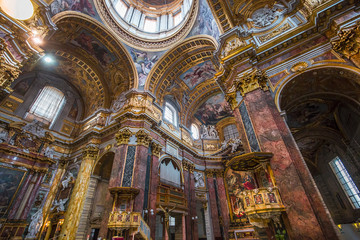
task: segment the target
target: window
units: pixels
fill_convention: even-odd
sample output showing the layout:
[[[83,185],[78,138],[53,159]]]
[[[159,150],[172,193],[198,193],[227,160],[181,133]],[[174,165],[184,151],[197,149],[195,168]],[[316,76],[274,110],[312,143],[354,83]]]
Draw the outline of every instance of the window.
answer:
[[[182,21],[181,10],[180,10],[175,14],[173,15],[174,25],[175,26],[176,26]]]
[[[199,130],[196,124],[192,124],[191,127],[191,131],[193,139],[197,140],[198,138],[199,140]]]
[[[60,111],[65,102],[65,97],[63,93],[59,90],[56,88],[48,86],[45,86],[41,91],[39,95],[31,107],[29,113],[30,113],[36,116],[44,119],[47,121],[52,122]]]
[[[175,126],[177,126],[177,117],[175,108],[171,105],[171,104],[167,103],[165,105],[164,115],[164,119],[171,123]]]
[[[236,125],[232,124],[231,125],[227,125],[227,126],[223,128],[224,140],[234,139],[239,138],[239,133],[238,133]]]
[[[360,207],[360,193],[357,187],[353,181],[351,177],[345,168],[342,162],[339,157],[335,157],[330,163],[330,165],[344,191],[350,200],[354,208],[359,209]]]
[[[128,9],[128,6],[122,1],[120,0],[116,3],[115,8],[115,9],[122,18],[124,18]]]
[[[149,32],[156,32],[157,23],[156,19],[152,19],[147,17],[145,18],[144,27],[144,31]]]

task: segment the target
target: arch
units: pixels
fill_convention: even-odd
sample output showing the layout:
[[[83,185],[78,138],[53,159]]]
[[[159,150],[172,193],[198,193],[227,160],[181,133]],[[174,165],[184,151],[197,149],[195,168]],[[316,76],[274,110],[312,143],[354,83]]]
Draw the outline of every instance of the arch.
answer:
[[[277,88],[275,92],[275,103],[279,111],[282,111],[281,104],[280,100],[283,94],[284,89],[292,82],[305,74],[314,73],[314,72],[319,70],[325,72],[326,69],[335,70],[337,69],[346,71],[346,75],[350,75],[355,76],[352,80],[355,80],[356,83],[360,84],[360,73],[359,69],[351,66],[338,64],[330,64],[332,65],[327,65],[315,66],[308,68],[304,71],[298,72],[288,76],[282,82]]]
[[[183,171],[182,164],[181,160],[179,160],[175,158],[170,155],[166,154],[165,154],[161,156],[158,161],[159,161],[158,171],[159,177],[160,175],[160,165],[163,160],[168,159],[169,159],[175,163],[180,170],[181,181],[183,185],[184,183],[184,176]]]
[[[110,179],[113,162],[115,154],[113,151],[108,151],[99,156],[99,157],[95,163],[93,168],[92,175],[94,175],[102,177],[104,179],[108,180]]]
[[[175,46],[160,58],[150,72],[145,83],[145,90],[147,90],[154,94],[157,98],[158,103],[162,104],[163,98],[166,91],[164,91],[174,80],[176,76],[178,76],[186,70],[198,64],[207,60],[213,60],[213,52],[217,47],[217,42],[213,37],[205,35],[197,35],[187,39],[183,42]],[[186,56],[185,60],[182,56]]]
[[[88,85],[96,87],[96,93],[99,93],[98,99],[103,102],[102,107],[108,108],[112,100],[117,98],[122,93],[138,86],[138,75],[130,54],[111,29],[106,28],[96,20],[82,13],[71,11],[65,11],[54,16],[53,20],[57,25],[59,29],[49,40],[46,47],[51,50],[60,58],[70,62],[75,66],[84,72],[88,73],[91,79]],[[85,42],[91,42],[89,48],[83,47],[89,45]],[[90,48],[94,43],[96,48]]]

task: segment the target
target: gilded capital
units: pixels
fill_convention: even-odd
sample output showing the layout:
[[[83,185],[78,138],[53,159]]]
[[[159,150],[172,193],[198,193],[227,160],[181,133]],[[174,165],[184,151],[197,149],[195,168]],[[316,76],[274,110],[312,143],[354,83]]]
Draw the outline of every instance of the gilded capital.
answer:
[[[160,157],[161,152],[163,147],[162,145],[154,142],[151,142],[151,149],[152,155],[154,155],[158,157]]]
[[[99,150],[98,147],[94,146],[93,146],[89,145],[91,146],[86,146],[84,150],[83,151],[83,158],[88,159],[95,160],[98,155]]]
[[[341,30],[338,35],[339,36],[339,40],[332,42],[333,49],[344,56],[349,59],[353,56],[359,53],[360,45],[360,25],[350,28]]]
[[[209,177],[212,178],[214,177],[214,169],[206,169],[205,172],[206,175],[209,179]]]
[[[118,145],[124,144],[128,144],[130,137],[134,134],[127,128],[125,128],[120,130],[119,129],[118,133],[116,133],[115,137]]]
[[[234,110],[237,106],[238,104],[236,98],[236,92],[231,92],[233,93],[227,93],[225,96],[226,101],[228,102],[232,110]]]
[[[195,168],[195,165],[192,163],[186,160],[183,160],[182,162],[183,170],[186,171],[190,171],[188,172],[193,173]]]
[[[149,133],[148,133],[143,130],[140,130],[135,134],[137,138],[136,142],[140,145],[142,145],[146,147],[148,147],[152,139]]]
[[[242,76],[234,81],[234,82],[237,92],[238,90],[243,97],[246,94],[259,88],[265,91],[269,90],[268,89],[267,83],[268,77],[266,73],[258,69],[254,69],[253,71],[249,73]]]

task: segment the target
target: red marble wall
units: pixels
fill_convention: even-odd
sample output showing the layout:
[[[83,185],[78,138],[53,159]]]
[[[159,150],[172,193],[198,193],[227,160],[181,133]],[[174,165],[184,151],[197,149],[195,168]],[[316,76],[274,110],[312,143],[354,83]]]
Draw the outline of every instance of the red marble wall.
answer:
[[[156,155],[152,155],[151,166],[150,180],[149,197],[149,208],[154,210],[154,214],[152,216],[149,211],[149,225],[151,232],[151,238],[155,240],[156,222],[156,207],[157,191],[159,180],[159,159]]]
[[[216,200],[215,189],[213,178],[214,177],[207,177],[207,184],[209,197],[211,218],[212,223],[213,233],[215,239],[220,239],[222,238],[220,228],[218,212],[217,204]]]
[[[146,178],[147,161],[148,151],[148,147],[146,147],[142,145],[138,145],[136,148],[135,163],[134,167],[133,182],[132,187],[136,188],[140,190],[138,195],[137,195],[135,199],[133,211],[136,212],[142,212],[143,209],[144,199],[145,182]]]
[[[274,155],[270,163],[273,170],[277,185],[280,189],[282,199],[287,209],[287,215],[291,228],[287,227],[290,235],[294,239],[338,239],[337,234],[332,221],[309,171],[293,138],[291,133],[284,120],[280,115],[271,96],[269,91],[265,92],[260,89],[256,90],[246,94],[245,99],[245,103],[260,145],[262,150],[268,152],[272,152]]]

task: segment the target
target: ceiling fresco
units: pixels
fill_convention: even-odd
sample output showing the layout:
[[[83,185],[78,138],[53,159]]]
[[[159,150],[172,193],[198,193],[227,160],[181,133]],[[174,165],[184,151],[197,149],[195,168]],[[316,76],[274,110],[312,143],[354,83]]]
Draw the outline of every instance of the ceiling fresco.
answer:
[[[216,125],[216,123],[225,118],[233,116],[232,111],[229,105],[225,99],[224,94],[220,93],[209,98],[203,103],[202,103],[196,111],[194,115],[198,120],[204,124],[209,125]]]
[[[74,11],[86,14],[101,22],[101,20],[98,14],[94,5],[93,0],[80,0],[82,1],[76,0],[54,0],[50,5],[51,12],[53,16],[64,11]]]
[[[180,78],[190,89],[191,90],[199,84],[209,79],[213,78],[216,71],[211,61],[209,60],[207,61],[199,64],[195,66],[194,66],[182,74],[181,73]]]
[[[219,29],[215,20],[208,4],[206,0],[199,0],[200,5],[199,6],[199,12],[196,20],[192,29],[187,37],[204,34],[207,35],[214,37],[217,41],[219,39],[219,35],[220,35]]]

